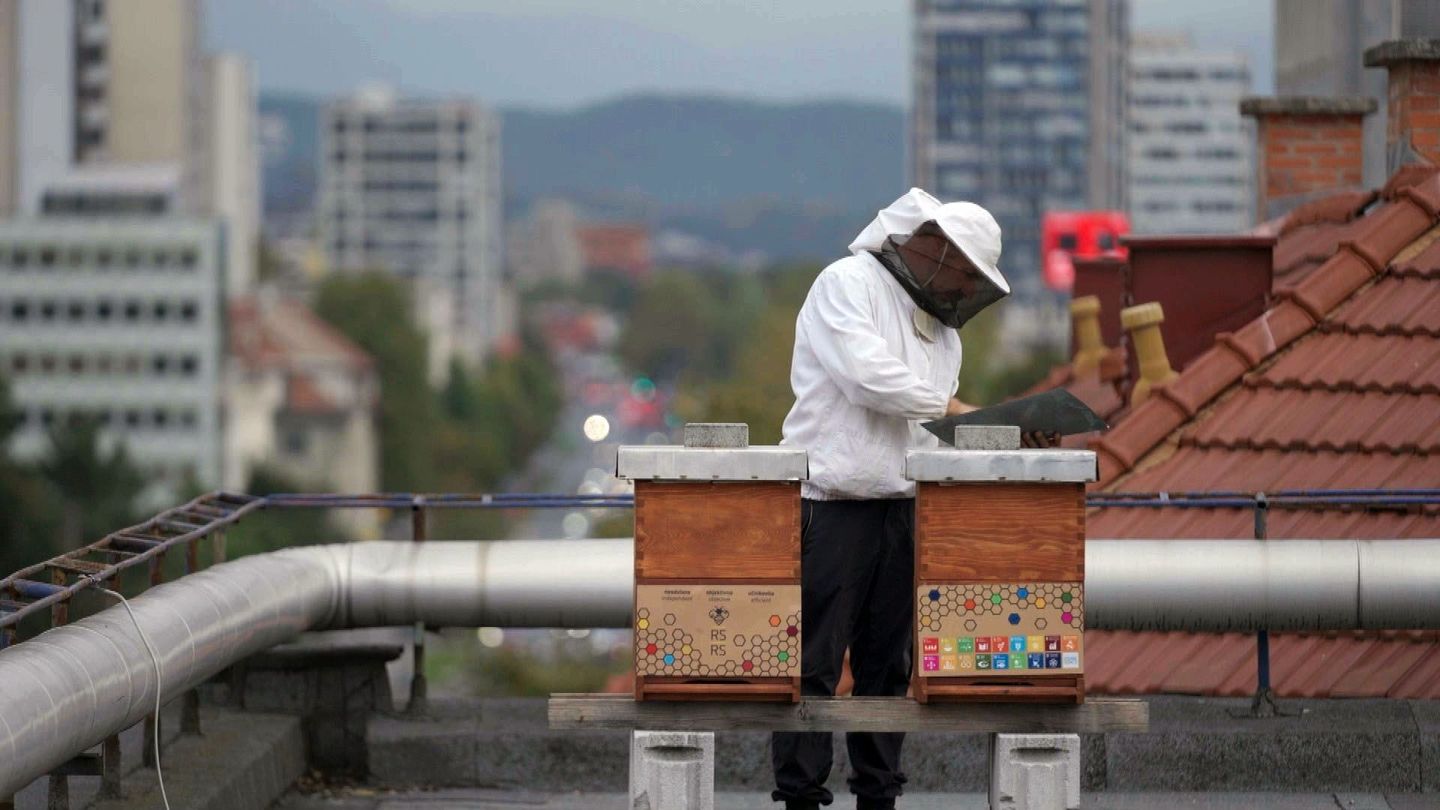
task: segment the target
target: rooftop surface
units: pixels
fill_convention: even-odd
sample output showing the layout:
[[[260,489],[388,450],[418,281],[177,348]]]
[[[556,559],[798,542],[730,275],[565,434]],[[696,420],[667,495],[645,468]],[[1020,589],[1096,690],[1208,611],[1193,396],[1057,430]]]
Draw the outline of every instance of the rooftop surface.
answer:
[[[343,792],[327,796],[292,793],[275,805],[276,810],[396,810],[416,807],[431,810],[513,810],[518,807],[531,807],[543,810],[622,810],[630,807],[627,795],[618,793],[536,793],[474,789],[386,792],[370,790]],[[1179,807],[1200,810],[1250,810],[1259,806],[1281,810],[1335,810],[1340,807],[1361,810],[1404,810],[1434,807],[1433,795],[1413,794],[1253,793],[1141,793],[1133,794],[1083,794],[1081,807],[1087,810],[1174,810]],[[899,810],[982,810],[990,807],[985,793],[918,793],[905,795],[897,803]],[[768,792],[716,792],[714,810],[748,810],[776,807]],[[837,797],[834,807],[847,807],[848,797]]]

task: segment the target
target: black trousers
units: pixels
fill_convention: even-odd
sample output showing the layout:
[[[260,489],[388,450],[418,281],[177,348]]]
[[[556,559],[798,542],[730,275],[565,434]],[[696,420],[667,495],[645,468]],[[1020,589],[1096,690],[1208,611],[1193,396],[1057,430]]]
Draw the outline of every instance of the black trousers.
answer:
[[[802,694],[833,697],[848,647],[856,696],[903,696],[908,688],[912,656],[912,621],[914,605],[913,499],[802,501]],[[825,785],[832,767],[832,735],[828,733],[774,733],[771,750],[777,788],[771,795],[776,800],[807,800],[829,805],[834,797]],[[853,772],[847,783],[864,807],[871,800],[891,800],[902,793],[906,779],[899,769],[904,733],[847,733],[846,741]]]

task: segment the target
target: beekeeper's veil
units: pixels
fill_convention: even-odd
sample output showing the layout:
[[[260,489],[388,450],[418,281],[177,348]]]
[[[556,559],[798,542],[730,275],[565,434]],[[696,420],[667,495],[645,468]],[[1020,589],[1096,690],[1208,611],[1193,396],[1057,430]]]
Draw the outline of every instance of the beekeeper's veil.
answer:
[[[993,217],[983,207],[967,202],[942,204],[924,190],[915,188],[881,211],[850,246],[851,253],[867,252],[876,257],[908,293],[918,306],[949,327],[958,328],[985,307],[1009,294],[1010,288],[997,266],[1001,251],[1001,231]],[[937,256],[927,255],[927,266],[911,269],[898,250],[918,233],[941,235],[948,243]],[[961,262],[948,251],[959,251],[969,262]]]

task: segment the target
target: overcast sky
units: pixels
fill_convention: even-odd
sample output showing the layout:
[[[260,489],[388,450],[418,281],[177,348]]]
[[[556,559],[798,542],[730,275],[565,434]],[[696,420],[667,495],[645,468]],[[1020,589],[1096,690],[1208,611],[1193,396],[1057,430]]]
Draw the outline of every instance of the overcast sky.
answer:
[[[771,99],[842,98],[904,103],[908,95],[908,0],[575,0],[206,0],[206,30],[210,47],[248,54],[257,69],[262,90],[328,95],[346,93],[367,82],[389,82],[405,92],[428,95],[470,95],[495,104],[568,107],[639,91],[702,92]],[[1204,47],[1244,52],[1249,57],[1258,93],[1272,89],[1272,3],[1268,0],[1131,0],[1134,30],[1186,30]]]

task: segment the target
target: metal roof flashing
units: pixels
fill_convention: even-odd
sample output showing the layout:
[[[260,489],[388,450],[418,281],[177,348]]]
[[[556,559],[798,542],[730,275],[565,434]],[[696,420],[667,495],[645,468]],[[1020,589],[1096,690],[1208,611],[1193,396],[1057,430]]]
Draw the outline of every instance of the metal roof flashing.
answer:
[[[803,481],[808,479],[808,453],[803,449],[784,446],[767,446],[706,448],[674,445],[620,446],[617,456],[617,477],[628,480],[740,482],[745,481]]]
[[[935,450],[909,450],[906,456],[906,478],[921,482],[981,482],[994,481],[1068,483],[1083,483],[1097,481],[1098,471],[1095,452],[1087,450],[1027,449],[995,451],[939,449]]]

